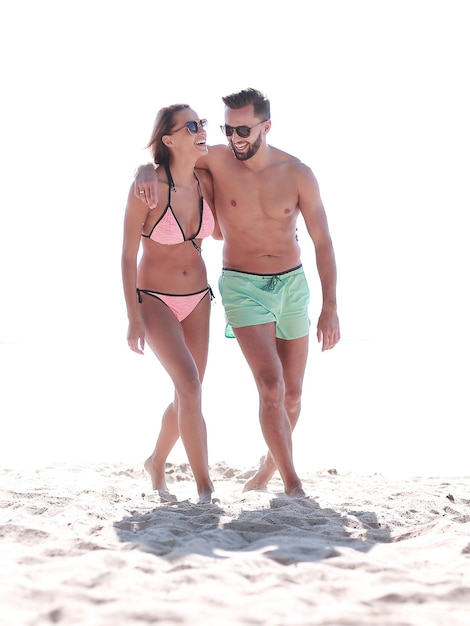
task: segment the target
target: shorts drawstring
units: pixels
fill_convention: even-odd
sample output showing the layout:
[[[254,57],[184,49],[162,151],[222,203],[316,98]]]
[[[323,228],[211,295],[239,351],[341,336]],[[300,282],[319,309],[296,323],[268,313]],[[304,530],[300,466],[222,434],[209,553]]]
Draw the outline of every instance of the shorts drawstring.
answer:
[[[264,290],[269,291],[273,291],[278,283],[281,279],[278,275],[272,275],[269,280],[262,288]]]

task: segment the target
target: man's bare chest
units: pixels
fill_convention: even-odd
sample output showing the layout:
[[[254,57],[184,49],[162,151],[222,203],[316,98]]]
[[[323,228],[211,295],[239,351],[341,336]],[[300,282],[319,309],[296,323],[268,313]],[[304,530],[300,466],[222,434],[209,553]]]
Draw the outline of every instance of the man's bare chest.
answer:
[[[222,211],[229,214],[235,211],[251,214],[253,216],[269,216],[280,218],[294,213],[298,207],[298,196],[295,190],[286,186],[274,178],[265,179],[261,182],[254,182],[249,180],[239,183],[229,182],[225,185],[218,185],[215,190],[215,200],[217,211]]]

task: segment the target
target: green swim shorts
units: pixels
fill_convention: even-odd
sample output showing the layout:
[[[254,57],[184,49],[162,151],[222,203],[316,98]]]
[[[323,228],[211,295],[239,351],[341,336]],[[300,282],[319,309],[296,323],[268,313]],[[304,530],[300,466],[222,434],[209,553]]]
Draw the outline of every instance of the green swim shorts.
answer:
[[[227,269],[223,268],[219,281],[219,287],[226,316],[227,326],[225,333],[226,337],[234,337],[232,327],[237,328],[274,322],[276,326],[276,337],[290,340],[299,338],[309,334],[310,322],[308,315],[308,307],[310,299],[310,293],[307,281],[301,265],[290,270],[272,275],[256,274]]]

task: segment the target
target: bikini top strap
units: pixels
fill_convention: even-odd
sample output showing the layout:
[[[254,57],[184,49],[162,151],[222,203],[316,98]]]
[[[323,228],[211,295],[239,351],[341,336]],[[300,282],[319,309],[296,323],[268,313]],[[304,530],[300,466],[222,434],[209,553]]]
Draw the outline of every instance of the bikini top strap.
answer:
[[[166,204],[170,205],[171,203],[171,191],[176,191],[174,183],[168,163],[165,163],[164,166],[167,177],[169,189],[168,190],[168,203]]]
[[[195,172],[193,172],[193,174],[196,180],[200,198],[200,205],[201,215],[202,217],[203,205],[203,195],[201,187],[200,182]]]

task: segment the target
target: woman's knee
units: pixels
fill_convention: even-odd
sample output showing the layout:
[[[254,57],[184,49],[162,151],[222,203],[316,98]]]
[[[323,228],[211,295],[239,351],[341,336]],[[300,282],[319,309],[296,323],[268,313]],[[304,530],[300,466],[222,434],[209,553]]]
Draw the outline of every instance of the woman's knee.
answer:
[[[175,387],[178,398],[179,404],[184,403],[191,402],[200,401],[202,393],[202,388],[201,383],[198,377],[188,377],[178,381],[175,385]]]

